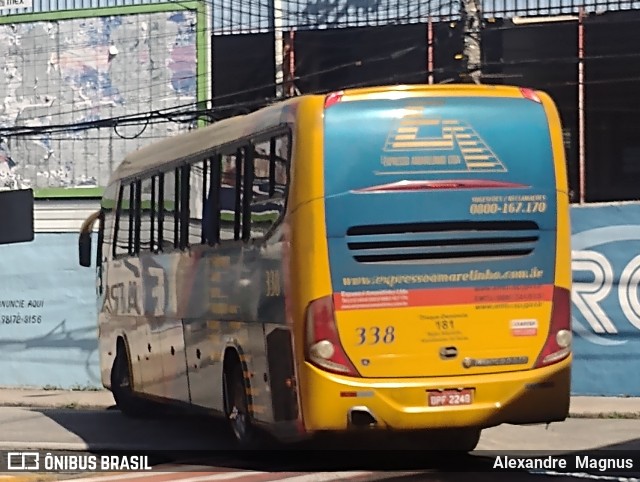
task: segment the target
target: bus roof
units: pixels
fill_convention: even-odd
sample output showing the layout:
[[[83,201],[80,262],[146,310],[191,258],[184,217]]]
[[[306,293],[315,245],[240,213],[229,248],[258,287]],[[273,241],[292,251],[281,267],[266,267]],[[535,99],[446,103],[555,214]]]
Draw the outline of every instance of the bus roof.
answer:
[[[160,168],[167,164],[189,161],[205,152],[253,134],[258,127],[262,130],[272,128],[284,122],[285,108],[315,95],[304,95],[273,104],[252,113],[231,118],[150,144],[128,154],[111,176],[110,183]],[[489,85],[459,84],[441,84],[437,85],[402,85],[358,88],[341,91],[342,101],[384,99],[424,96],[466,96],[521,97],[523,92],[517,87]]]
[[[187,161],[203,153],[250,135],[257,131],[251,129],[260,126],[261,130],[272,128],[283,122],[282,116],[285,106],[299,102],[300,98],[294,98],[264,108],[252,113],[222,120],[211,125],[196,129],[186,133],[179,134],[145,146],[128,154],[112,174],[110,183],[125,178],[132,177],[151,170],[158,169],[167,164]]]

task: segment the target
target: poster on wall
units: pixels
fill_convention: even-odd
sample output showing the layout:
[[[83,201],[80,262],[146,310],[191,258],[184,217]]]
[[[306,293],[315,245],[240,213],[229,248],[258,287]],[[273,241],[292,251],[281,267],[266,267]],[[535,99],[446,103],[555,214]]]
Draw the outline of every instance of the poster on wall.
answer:
[[[577,206],[572,207],[572,258],[573,280],[572,298],[573,304],[572,320],[574,335],[574,364],[572,378],[572,392],[581,395],[640,396],[640,204]]]
[[[37,128],[53,125],[89,124],[128,115],[164,111],[192,105],[197,99],[197,19],[194,11],[182,8],[174,12],[157,12],[0,24],[0,57],[4,62],[0,75],[0,123],[3,127],[28,126],[35,129],[30,135],[0,138],[0,186],[14,189],[30,187],[35,190],[72,189],[77,195],[90,189],[105,187],[111,174],[127,153],[160,138],[187,130],[192,127],[190,122],[166,122],[121,126],[115,129],[97,129],[48,132]],[[0,0],[5,3],[19,0]]]

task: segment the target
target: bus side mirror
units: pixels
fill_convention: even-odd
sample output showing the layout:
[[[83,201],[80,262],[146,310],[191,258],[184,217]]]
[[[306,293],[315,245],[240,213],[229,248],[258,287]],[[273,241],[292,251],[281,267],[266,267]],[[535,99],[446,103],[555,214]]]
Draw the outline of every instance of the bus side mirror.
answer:
[[[91,267],[92,243],[91,235],[94,228],[95,222],[101,218],[102,211],[98,210],[89,216],[82,224],[80,231],[78,244],[79,254],[79,264],[84,267]]]
[[[86,232],[82,232],[79,237],[79,264],[84,267],[90,267],[91,265],[92,246],[91,233],[90,231]]]

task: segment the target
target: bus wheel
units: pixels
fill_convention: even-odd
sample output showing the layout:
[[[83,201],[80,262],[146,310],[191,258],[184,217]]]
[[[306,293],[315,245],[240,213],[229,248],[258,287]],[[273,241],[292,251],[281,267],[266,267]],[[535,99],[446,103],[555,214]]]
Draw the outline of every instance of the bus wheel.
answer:
[[[229,366],[225,371],[224,375],[225,405],[225,413],[235,440],[239,447],[244,449],[257,448],[257,439],[254,427],[251,422],[251,418],[242,368],[240,362],[237,361]]]
[[[470,428],[468,429],[459,429],[452,432],[448,448],[455,451],[468,452],[474,451],[479,442],[482,430],[474,428]]]
[[[128,359],[125,348],[121,344],[117,350],[111,372],[111,389],[116,405],[124,415],[135,418],[141,418],[146,415],[142,402],[134,395],[131,384],[131,376]]]

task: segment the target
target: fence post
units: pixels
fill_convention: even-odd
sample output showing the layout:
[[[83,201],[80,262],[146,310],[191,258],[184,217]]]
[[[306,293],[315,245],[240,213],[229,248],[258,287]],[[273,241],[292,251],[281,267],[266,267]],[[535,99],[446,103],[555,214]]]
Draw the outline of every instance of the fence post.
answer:
[[[282,0],[272,0],[273,22],[274,33],[275,51],[275,94],[278,99],[285,95],[284,78],[284,49],[282,9]]]
[[[427,32],[427,60],[428,80],[428,84],[434,84],[433,65],[433,26],[432,17],[430,16],[428,17]]]
[[[580,204],[584,204],[586,196],[585,149],[585,96],[584,73],[584,8],[580,8],[578,19],[578,107],[579,151],[579,177],[580,193],[579,200]]]
[[[295,31],[291,29],[285,39],[284,50],[284,61],[287,67],[284,75],[285,89],[285,95],[288,97],[292,97],[296,95],[295,76],[295,50],[294,46],[295,38]]]

